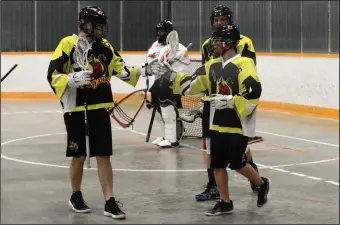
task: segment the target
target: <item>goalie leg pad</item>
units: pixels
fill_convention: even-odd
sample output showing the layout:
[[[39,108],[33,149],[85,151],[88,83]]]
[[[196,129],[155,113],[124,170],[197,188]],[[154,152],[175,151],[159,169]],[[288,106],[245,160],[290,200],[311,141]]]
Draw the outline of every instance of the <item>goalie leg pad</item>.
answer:
[[[157,121],[158,121],[158,123],[160,126],[161,130],[165,131],[163,130],[165,129],[164,126],[164,122],[160,111],[157,109],[156,111],[154,120]],[[164,137],[160,137],[158,138],[152,142],[154,145],[158,145],[160,142],[164,140]]]
[[[164,124],[164,134],[165,132],[164,138],[172,143],[178,142],[177,141],[177,128],[176,130],[177,122],[177,113],[173,105],[170,105],[166,106],[161,106],[161,110],[163,118]]]

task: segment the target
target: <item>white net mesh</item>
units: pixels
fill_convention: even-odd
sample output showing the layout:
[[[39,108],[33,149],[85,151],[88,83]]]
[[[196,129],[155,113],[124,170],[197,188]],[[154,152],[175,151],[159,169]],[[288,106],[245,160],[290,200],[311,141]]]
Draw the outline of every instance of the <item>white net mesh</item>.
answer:
[[[189,117],[193,119],[194,117],[192,113],[190,112],[195,111],[199,111],[200,107],[200,100],[203,95],[189,95],[187,96],[182,96],[181,101],[182,99],[182,104],[183,108],[179,109],[179,113],[184,117]],[[193,122],[187,122],[183,121],[185,130],[183,136],[185,138],[201,138],[202,136],[202,120],[199,116],[198,118],[195,118]],[[198,59],[191,59],[191,63],[190,65],[185,72],[192,74],[200,67],[202,66],[202,61]]]
[[[83,37],[78,37],[78,39],[75,46],[74,57],[76,63],[75,67],[77,67],[77,66],[83,70],[87,70],[88,62],[88,56],[87,58],[88,52],[91,48],[91,46],[87,39]]]

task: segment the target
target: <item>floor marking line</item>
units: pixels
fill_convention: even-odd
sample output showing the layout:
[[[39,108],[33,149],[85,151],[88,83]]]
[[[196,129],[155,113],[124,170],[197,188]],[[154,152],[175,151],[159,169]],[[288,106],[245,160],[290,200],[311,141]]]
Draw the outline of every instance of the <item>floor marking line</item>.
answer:
[[[310,162],[299,163],[287,164],[281,165],[271,166],[269,167],[275,168],[279,168],[292,166],[307,165],[312,164],[316,164],[320,163],[333,161],[338,160],[339,160],[339,157],[337,157],[335,158],[323,160],[314,161]]]
[[[286,173],[289,172],[291,172],[286,170],[281,169],[273,168],[274,170]]]
[[[114,171],[138,172],[204,172],[207,170],[205,169],[190,169],[168,170],[157,170],[137,169],[111,169]],[[12,161],[33,165],[37,165],[50,167],[61,168],[69,168],[69,166],[65,166],[52,164],[45,163],[35,162],[24,160],[17,159],[6,156],[2,154],[1,153],[1,158]],[[15,142],[31,139],[43,137],[58,135],[64,135],[67,133],[63,132],[61,133],[54,133],[39,135],[32,136],[20,138],[15,139],[6,141],[1,143],[1,146]],[[83,169],[90,170],[97,170],[97,168],[91,168],[89,169],[85,168]]]
[[[284,170],[275,168],[270,166],[262,165],[264,164],[258,164],[257,162],[257,165],[264,167],[262,168],[267,168],[269,169],[278,171],[283,172],[290,172]],[[126,130],[133,133],[139,134],[143,136],[147,136],[146,135],[145,133],[133,130]],[[294,175],[301,177],[307,177],[307,175],[293,172],[288,173]],[[190,148],[199,149],[199,150],[203,150],[203,149],[192,146],[187,144],[186,146]],[[328,182],[328,183],[336,185],[340,185],[335,182]],[[124,129],[120,127],[114,126],[117,129],[125,130]],[[321,160],[322,163],[323,162],[327,161],[326,160]],[[313,162],[306,162],[310,164]],[[328,161],[330,161],[331,160],[327,160]],[[319,163],[320,163],[320,161],[318,161]],[[320,178],[319,178],[319,179],[323,180]],[[336,159],[331,159],[334,160]]]
[[[320,180],[318,181],[323,180],[321,178],[310,176],[308,176],[307,178],[316,180]]]
[[[308,139],[296,137],[286,135],[278,134],[270,132],[268,132],[260,130],[256,130],[256,132],[257,132],[274,136],[276,136],[291,139],[303,141],[323,145],[334,147],[335,147],[339,148],[339,144],[333,144],[324,142],[316,141],[315,141]],[[62,112],[59,110],[49,110],[51,111],[44,110],[46,111],[43,110],[39,111],[30,111],[12,112],[1,112],[1,114],[8,115],[13,114],[17,113],[15,114],[21,113],[19,114],[29,113],[33,113],[31,112],[38,113],[55,112]]]
[[[318,144],[323,145],[334,147],[340,148],[339,147],[339,145],[327,143],[325,142],[313,141],[313,140],[301,138],[295,137],[279,134],[268,132],[257,130],[255,131],[257,132],[270,135],[275,136],[291,139],[303,141],[308,142],[314,143]]]
[[[332,144],[328,143],[315,141],[307,139],[299,138],[285,135],[277,134],[269,132],[261,131],[257,131],[257,132],[271,135],[281,137],[292,139],[309,142],[324,145],[335,147],[339,147],[339,145]],[[67,166],[63,166],[50,164],[38,163],[21,160],[16,159],[5,156],[1,153],[1,158],[4,158],[10,160],[29,164],[42,165],[48,165],[52,167],[67,168],[69,168]],[[298,165],[309,164],[318,163],[336,160],[340,158],[334,158],[336,159],[331,159],[312,162],[300,163],[292,164],[294,165]],[[258,164],[258,165],[269,169],[278,171],[283,172],[283,171],[276,168],[279,166],[286,166],[288,165],[269,166]],[[125,129],[115,126],[115,129],[124,130],[130,131],[130,132],[145,136],[147,135],[144,133],[133,130]],[[202,151],[204,149],[187,144],[181,144],[184,146]],[[15,140],[10,140],[1,144],[1,146],[14,142],[19,140],[19,139],[13,139]],[[307,175],[291,172],[289,174],[306,177]],[[32,111],[33,113],[48,112],[61,112],[59,111]],[[43,135],[34,136],[34,139],[35,138],[46,136],[50,136],[54,134],[45,134]],[[335,185],[339,186],[339,183],[332,181],[324,181],[326,182]],[[21,140],[25,140],[33,137],[25,137],[20,139]],[[169,172],[177,172],[180,170],[169,170]],[[191,171],[207,171],[202,169],[203,170],[188,170]],[[138,171],[145,171],[150,172],[150,170],[135,170]],[[160,172],[164,172],[164,170],[154,170]],[[120,170],[128,171],[132,171],[133,170],[129,170],[119,169]],[[56,133],[59,134],[65,134],[65,132],[63,133]],[[20,114],[26,113],[24,112],[20,112]],[[188,171],[186,170],[181,170],[184,171]],[[91,169],[95,169],[97,168],[93,168]],[[312,179],[316,177],[311,178]],[[115,170],[117,169],[112,169]]]
[[[335,185],[339,186],[339,183],[338,182],[330,181],[325,181],[325,182]]]
[[[299,173],[291,172],[290,174],[302,177],[308,176],[307,175]]]

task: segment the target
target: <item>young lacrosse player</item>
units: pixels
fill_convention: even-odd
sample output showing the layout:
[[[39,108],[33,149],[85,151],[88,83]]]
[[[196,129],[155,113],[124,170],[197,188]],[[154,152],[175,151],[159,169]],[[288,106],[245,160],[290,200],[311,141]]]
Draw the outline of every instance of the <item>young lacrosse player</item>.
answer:
[[[202,201],[214,199],[219,198],[219,194],[215,180],[213,170],[209,168],[210,162],[210,139],[203,136],[204,147],[207,151],[207,162],[208,183],[205,190],[201,193],[197,194],[195,197],[198,201]],[[223,5],[216,5],[211,12],[210,21],[213,30],[224,25],[233,23],[233,14],[231,10],[227,6]],[[252,58],[256,66],[256,54],[251,39],[241,34],[241,39],[238,43],[237,47],[237,51],[240,55],[244,57]],[[211,44],[211,38],[208,38],[202,45],[202,61],[203,65],[211,59],[220,57],[219,53],[215,52],[215,55]],[[247,147],[246,153],[248,162],[252,167],[258,171],[256,164],[253,162],[253,158],[249,147]],[[248,144],[254,143],[262,140],[262,137],[253,136],[255,137],[249,137]],[[254,192],[258,191],[258,187],[251,182],[250,181],[250,185],[253,191]],[[203,116],[202,124],[209,123],[209,117]],[[203,113],[207,115],[209,114],[209,107],[203,107]],[[209,100],[206,97],[205,100]],[[204,130],[202,134],[205,134]]]
[[[155,75],[155,79],[161,79],[165,76],[173,82],[173,89],[174,93],[180,93],[184,95],[193,95],[203,92],[207,93],[210,104],[205,106],[210,108],[209,121],[207,125],[207,132],[206,136],[210,138],[211,163],[210,167],[214,169],[215,177],[220,196],[220,201],[205,215],[212,216],[231,213],[234,209],[233,202],[230,198],[228,184],[228,174],[226,168],[235,170],[247,178],[259,187],[258,193],[257,206],[260,207],[267,203],[267,197],[270,187],[270,180],[260,176],[254,168],[247,162],[245,153],[248,141],[248,137],[254,136],[257,107],[262,90],[260,81],[256,71],[254,61],[237,53],[237,47],[238,43],[241,39],[238,29],[235,25],[225,25],[216,29],[212,36],[211,43],[214,53],[221,55],[221,57],[209,60],[206,64],[197,70],[194,75],[174,72],[169,65],[157,63],[151,65],[152,71]],[[186,85],[182,85],[186,81],[190,81]]]
[[[126,71],[127,67],[124,68],[124,61],[118,53],[105,38],[107,31],[107,15],[100,7],[89,6],[82,9],[79,13],[79,18],[78,22],[80,30],[78,35],[67,36],[62,39],[54,52],[49,65],[47,79],[54,93],[59,97],[64,113],[64,120],[67,132],[67,142],[66,157],[72,157],[69,173],[72,189],[72,194],[69,201],[69,205],[75,212],[82,213],[86,213],[91,211],[90,207],[84,201],[81,189],[84,162],[86,157],[96,157],[98,168],[98,174],[105,201],[104,210],[104,215],[112,217],[116,219],[121,219],[126,217],[125,213],[119,208],[113,194],[113,180],[112,167],[110,161],[110,157],[112,154],[112,145],[111,122],[107,109],[114,106],[110,81],[111,77],[115,76],[134,86],[138,78],[138,70]],[[87,107],[87,119],[89,131],[89,146],[90,152],[88,156],[86,152],[85,122],[84,104],[86,100]],[[82,38],[86,38],[91,48],[88,52],[87,56],[82,52],[78,52],[76,47]],[[81,70],[80,65],[88,60],[87,69]]]
[[[153,144],[164,148],[169,147],[177,147],[182,136],[183,125],[179,119],[179,115],[176,108],[181,108],[181,95],[174,95],[171,89],[163,87],[160,81],[156,81],[150,89],[151,95],[151,104],[146,104],[149,109],[156,107],[157,111],[158,119],[164,131],[164,136],[153,141]],[[157,23],[156,30],[157,40],[152,44],[147,53],[147,57],[148,63],[162,56],[167,49],[166,37],[169,33],[175,29],[171,21],[164,20]],[[191,62],[187,53],[187,48],[179,42],[177,53],[175,59],[169,63],[171,64],[173,69],[179,72],[184,71]],[[141,71],[142,76],[148,75]]]

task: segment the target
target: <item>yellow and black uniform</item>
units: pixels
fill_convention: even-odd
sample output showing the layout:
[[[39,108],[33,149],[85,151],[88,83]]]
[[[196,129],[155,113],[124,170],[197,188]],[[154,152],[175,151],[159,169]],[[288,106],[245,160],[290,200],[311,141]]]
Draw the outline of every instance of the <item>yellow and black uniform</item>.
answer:
[[[243,57],[247,57],[253,60],[256,67],[256,55],[255,48],[254,48],[252,40],[248,37],[244,35],[240,35],[241,38],[238,43],[236,48],[237,52],[237,54],[239,54]],[[211,59],[215,59],[221,56],[217,56],[217,57],[213,55],[213,49],[211,45],[211,37],[204,41],[201,48],[202,54],[202,63],[203,65],[209,61]],[[203,137],[206,137],[207,129],[207,127],[209,123],[209,116],[210,112],[209,111],[210,109],[208,100],[209,100],[208,96],[207,95],[204,99],[205,103],[204,104],[203,113],[204,117],[203,115],[202,123]]]
[[[106,109],[114,106],[110,81],[112,76],[115,76],[135,87],[138,80],[137,67],[130,72],[125,65],[123,59],[107,40],[103,38],[100,42],[97,41],[92,43],[92,49],[88,51],[89,70],[93,71],[91,83],[87,85],[86,92],[86,99],[88,107],[88,121],[90,136],[90,156],[108,156],[112,154],[112,147],[111,124],[109,115]],[[77,36],[74,35],[65,37],[61,40],[54,52],[48,68],[47,79],[53,91],[60,100],[64,113],[64,120],[68,135],[67,156],[79,156],[86,155],[85,140],[84,107],[85,95],[84,88],[71,88],[68,84],[68,74],[80,71],[75,64],[74,53],[74,47],[77,40]]]
[[[237,53],[244,57],[252,58],[256,66],[256,54],[254,46],[252,40],[248,37],[243,35],[239,35],[241,36],[241,40],[239,42],[237,46]],[[208,38],[207,40],[203,42],[201,49],[202,53],[202,63],[203,65],[212,58],[213,55],[212,54],[213,50],[211,44],[211,38]]]
[[[227,163],[231,169],[238,169],[243,167],[247,161],[243,157],[247,144],[247,137],[252,137],[255,133],[255,119],[260,96],[262,91],[261,84],[258,78],[254,61],[246,57],[242,57],[237,55],[226,62],[222,62],[222,57],[211,59],[203,66],[196,71],[192,76],[188,74],[178,73],[175,79],[173,88],[174,94],[191,95],[198,94],[202,92],[206,94],[209,99],[213,94],[232,95],[234,100],[234,109],[229,109],[215,110],[212,103],[205,105],[204,108],[209,107],[209,123],[207,128],[202,130],[208,130],[204,137],[211,137],[211,164],[212,168],[220,168],[227,167]],[[233,139],[237,139],[234,144],[230,144]],[[227,154],[231,154],[226,158],[222,158]],[[228,140],[228,144],[224,141],[222,139]],[[233,148],[232,151],[226,150]]]

